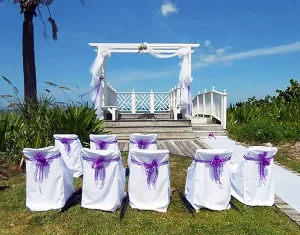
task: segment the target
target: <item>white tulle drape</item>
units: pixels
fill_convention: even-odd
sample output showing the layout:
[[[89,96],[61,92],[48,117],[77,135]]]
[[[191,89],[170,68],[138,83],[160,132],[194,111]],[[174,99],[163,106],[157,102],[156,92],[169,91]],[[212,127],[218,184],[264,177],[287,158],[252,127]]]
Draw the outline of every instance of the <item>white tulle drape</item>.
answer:
[[[102,120],[103,118],[103,112],[101,108],[101,96],[104,79],[105,75],[104,62],[106,57],[110,55],[110,51],[107,48],[103,47],[99,47],[98,50],[98,54],[96,58],[90,68],[90,72],[92,75],[91,88],[92,86],[91,95],[91,99],[94,104],[95,111],[98,118]]]
[[[189,48],[182,48],[178,49],[176,53],[170,54],[162,54],[157,52],[152,48],[146,45],[148,44],[146,43],[143,44],[147,46],[147,52],[148,50],[149,54],[156,58],[170,58],[178,56],[182,61],[181,62],[181,67],[179,77],[179,82],[182,87],[181,100],[181,102],[187,105],[187,111],[186,115],[191,117],[191,88],[192,80],[193,80],[191,76],[191,69],[190,62],[191,64],[190,57],[191,49]]]

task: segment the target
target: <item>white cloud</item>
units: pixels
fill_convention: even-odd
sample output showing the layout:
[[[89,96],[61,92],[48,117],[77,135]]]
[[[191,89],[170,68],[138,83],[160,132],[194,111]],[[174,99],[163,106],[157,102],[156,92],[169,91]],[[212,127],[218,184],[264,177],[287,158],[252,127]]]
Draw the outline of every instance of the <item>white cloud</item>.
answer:
[[[200,61],[197,62],[193,64],[193,67],[203,67],[208,66],[212,64],[216,64],[231,65],[233,61],[243,60],[258,57],[266,56],[270,55],[283,54],[296,52],[300,52],[300,42],[290,44],[273,47],[268,47],[241,52],[234,53],[228,54],[225,49],[223,50],[219,49],[213,54],[204,54],[200,56]]]
[[[163,16],[166,16],[170,14],[177,13],[179,9],[172,3],[170,2],[166,2],[162,4],[161,7],[161,12]]]
[[[211,46],[211,41],[207,40],[205,40],[204,45],[205,48],[209,48],[207,47]]]
[[[216,54],[221,55],[225,53],[227,51],[223,48],[219,48],[221,49],[216,50]]]

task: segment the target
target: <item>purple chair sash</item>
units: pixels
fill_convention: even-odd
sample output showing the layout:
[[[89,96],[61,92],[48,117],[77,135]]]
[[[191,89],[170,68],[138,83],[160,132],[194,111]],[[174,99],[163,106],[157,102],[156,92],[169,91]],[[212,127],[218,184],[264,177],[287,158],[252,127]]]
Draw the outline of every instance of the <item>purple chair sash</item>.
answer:
[[[100,180],[104,182],[106,177],[106,172],[105,167],[103,163],[118,162],[120,159],[120,157],[112,159],[105,159],[105,157],[104,156],[100,156],[97,158],[91,158],[83,156],[83,159],[87,161],[92,162],[92,168],[95,169],[94,177],[94,181],[97,182],[99,178],[100,174],[99,174],[101,170],[102,173],[100,179]]]
[[[69,155],[71,151],[71,148],[70,141],[75,140],[79,139],[78,138],[78,137],[71,138],[67,138],[55,137],[55,139],[60,141],[61,143],[65,145],[65,150],[67,155]]]
[[[150,141],[141,139],[137,141],[130,140],[130,143],[133,144],[137,144],[137,145],[139,149],[148,149],[149,145],[152,144],[157,144],[157,140],[153,141]]]
[[[257,158],[250,157],[244,156],[244,159],[252,161],[254,161],[258,162],[259,166],[260,181],[261,180],[266,179],[265,170],[266,167],[270,165],[271,160],[274,159],[275,155],[268,158],[267,157],[267,152],[262,152],[264,153],[259,154]]]
[[[117,143],[117,140],[113,141],[98,141],[90,140],[91,142],[96,144],[96,149],[98,150],[102,150],[106,149],[107,145]]]
[[[59,153],[51,157],[47,158],[43,155],[40,153],[38,153],[34,158],[30,158],[26,157],[24,158],[29,161],[35,162],[36,167],[35,169],[34,178],[35,182],[43,183],[44,173],[44,167],[49,166],[49,162],[47,161],[58,158],[62,155]]]
[[[213,168],[214,173],[214,177],[215,181],[221,184],[220,180],[221,172],[221,168],[223,167],[224,163],[225,162],[230,160],[231,158],[232,157],[227,158],[223,158],[217,155],[212,159],[214,160],[208,160],[194,159],[194,160],[197,164],[198,162],[203,163],[209,163]]]
[[[150,163],[142,162],[137,161],[133,159],[131,159],[132,163],[142,166],[146,171],[147,173],[147,183],[149,187],[151,183],[155,186],[157,181],[159,171],[159,167],[165,165],[169,163],[169,161],[164,161],[160,163],[155,159]],[[155,176],[153,177],[152,177],[152,173]],[[152,178],[152,182],[151,181]]]

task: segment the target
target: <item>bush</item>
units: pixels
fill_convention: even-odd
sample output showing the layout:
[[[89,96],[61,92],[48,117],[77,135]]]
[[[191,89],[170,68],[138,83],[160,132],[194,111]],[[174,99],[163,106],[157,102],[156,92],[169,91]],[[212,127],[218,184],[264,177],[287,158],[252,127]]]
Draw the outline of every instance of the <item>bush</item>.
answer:
[[[275,143],[289,141],[296,141],[300,139],[300,86],[298,82],[294,80],[290,80],[291,85],[285,91],[277,90],[279,96],[266,96],[265,99],[257,100],[254,97],[250,98],[245,102],[240,102],[235,105],[230,105],[227,114],[228,132],[230,136],[240,141],[260,143],[271,142]]]

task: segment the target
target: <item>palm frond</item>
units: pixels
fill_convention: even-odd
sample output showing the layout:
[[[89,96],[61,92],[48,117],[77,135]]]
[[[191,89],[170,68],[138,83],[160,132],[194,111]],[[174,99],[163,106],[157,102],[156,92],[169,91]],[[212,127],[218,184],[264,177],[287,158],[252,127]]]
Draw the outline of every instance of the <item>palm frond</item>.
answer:
[[[52,27],[52,37],[55,42],[57,40],[58,32],[58,28],[54,19],[50,17],[49,16],[48,20],[50,23]]]
[[[4,76],[1,77],[10,85],[12,85],[12,83],[9,79]]]
[[[54,87],[57,87],[58,85],[52,82],[44,82],[47,84]]]

